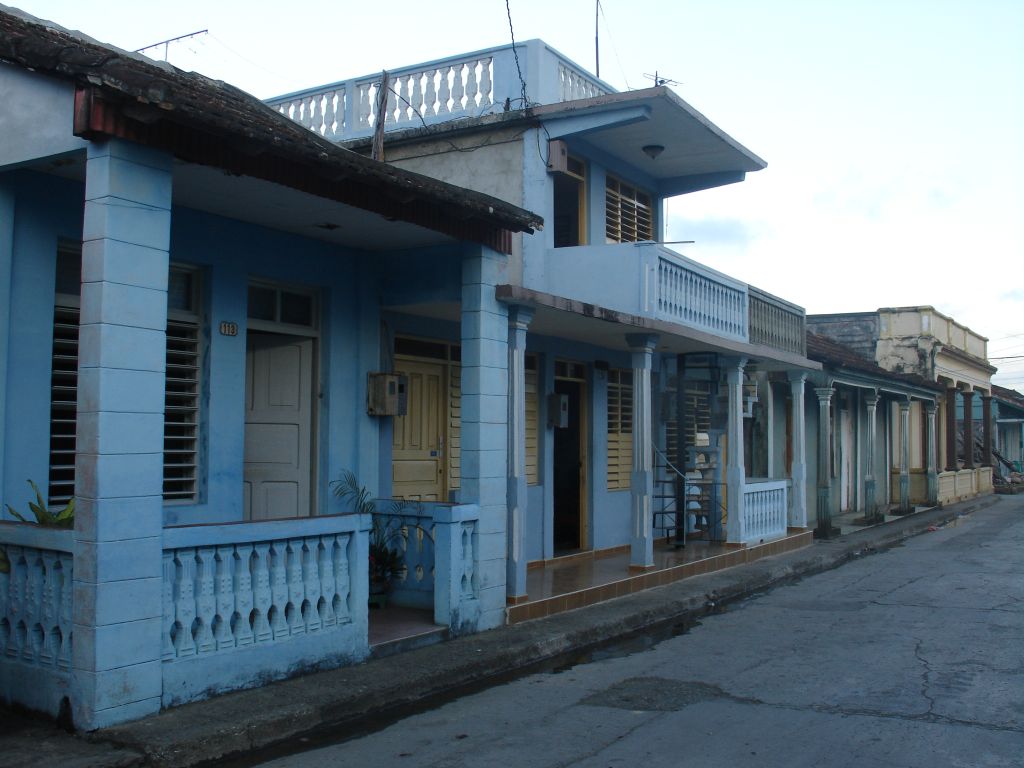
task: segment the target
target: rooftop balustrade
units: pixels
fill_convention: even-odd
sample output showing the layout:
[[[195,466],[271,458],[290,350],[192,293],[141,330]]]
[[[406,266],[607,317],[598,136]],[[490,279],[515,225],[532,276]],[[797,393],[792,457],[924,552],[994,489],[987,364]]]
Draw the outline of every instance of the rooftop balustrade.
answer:
[[[464,117],[475,117],[509,108],[522,110],[525,100],[530,104],[547,104],[580,99],[611,93],[615,90],[539,40],[530,40],[515,46],[507,45],[388,71],[389,90],[383,112],[387,128],[412,128]],[[267,99],[266,103],[296,122],[331,140],[340,141],[365,137],[372,133],[381,115],[378,104],[382,75],[380,72]]]

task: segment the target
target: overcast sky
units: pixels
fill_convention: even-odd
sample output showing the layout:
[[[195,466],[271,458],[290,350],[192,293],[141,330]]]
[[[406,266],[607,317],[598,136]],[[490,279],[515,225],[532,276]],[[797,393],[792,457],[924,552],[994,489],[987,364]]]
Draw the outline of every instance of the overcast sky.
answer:
[[[601,0],[601,77],[619,89],[648,87],[644,74],[656,72],[680,83],[673,88],[692,105],[769,164],[740,184],[681,197],[669,203],[666,240],[696,240],[685,254],[805,307],[809,312],[862,311],[888,306],[930,304],[990,339],[989,358],[1021,355],[1020,360],[994,360],[1001,370],[996,382],[1024,389],[1024,0],[846,0]],[[21,9],[129,50],[206,28],[210,33],[168,46],[170,62],[224,80],[264,98],[319,84],[510,42],[505,0],[351,2],[191,0],[154,4],[132,0],[23,0]],[[509,0],[516,40],[540,38],[590,70],[594,69],[595,0]]]

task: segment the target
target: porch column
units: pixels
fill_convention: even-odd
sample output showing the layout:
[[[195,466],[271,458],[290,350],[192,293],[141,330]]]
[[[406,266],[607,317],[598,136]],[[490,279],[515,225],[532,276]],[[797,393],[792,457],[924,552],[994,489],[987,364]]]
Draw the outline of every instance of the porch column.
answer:
[[[982,395],[983,441],[983,453],[982,464],[989,467],[993,466],[993,435],[992,412],[991,404],[992,400],[992,395]]]
[[[831,423],[830,402],[835,390],[831,387],[814,388],[818,398],[819,409],[817,506],[817,525],[814,534],[816,538],[830,538],[839,534],[839,530],[833,527],[831,521]]]
[[[156,713],[161,705],[163,462],[167,290],[172,186],[172,156],[119,140],[88,144],[84,211],[77,424],[74,569],[72,713],[76,727],[89,730]]]
[[[658,340],[657,334],[628,334],[626,340],[632,352],[633,382],[633,412],[632,435],[633,454],[631,482],[631,499],[632,505],[630,569],[647,569],[654,566],[653,549],[653,514],[652,503],[653,491],[652,408],[651,379],[652,356]]]
[[[880,516],[877,508],[875,467],[876,459],[877,421],[877,407],[879,396],[876,390],[871,390],[865,397],[867,428],[866,448],[865,495],[864,516],[865,520],[877,520]]]
[[[462,632],[493,628],[503,623],[506,603],[507,506],[508,406],[508,309],[495,297],[495,286],[505,281],[506,257],[482,246],[466,246],[462,266],[461,349],[461,492],[464,502],[479,505],[479,519],[472,537],[472,555],[477,561],[473,569],[476,576],[472,599],[460,601],[460,614],[434,619]]]
[[[946,470],[956,472],[958,467],[957,432],[957,412],[956,403],[957,389],[953,386],[948,386],[946,392]]]
[[[727,492],[727,543],[742,543],[745,537],[744,514],[745,470],[743,420],[743,374],[747,362],[747,358],[738,358],[727,370],[728,405],[726,482]]]
[[[791,496],[788,525],[792,527],[805,528],[807,524],[806,473],[806,444],[804,400],[806,375],[804,372],[789,373],[792,403],[792,437]]]
[[[506,579],[506,599],[511,604],[522,601],[526,596],[527,561],[525,554],[525,531],[524,526],[527,504],[526,453],[525,449],[526,423],[525,351],[527,328],[535,312],[532,308],[520,305],[513,305],[508,308],[508,354],[509,376],[508,421],[507,523],[508,529]]]
[[[936,403],[932,401],[925,401],[924,406],[926,421],[926,460],[927,504],[934,507],[937,503],[938,487],[936,447]]]
[[[910,503],[910,479],[909,474],[910,446],[909,442],[910,436],[909,424],[910,402],[909,397],[899,400],[900,420],[900,430],[901,448],[899,460],[899,512],[905,514],[912,511]]]
[[[973,391],[969,389],[962,391],[964,416],[964,469],[975,469],[974,452],[974,429],[973,406]]]

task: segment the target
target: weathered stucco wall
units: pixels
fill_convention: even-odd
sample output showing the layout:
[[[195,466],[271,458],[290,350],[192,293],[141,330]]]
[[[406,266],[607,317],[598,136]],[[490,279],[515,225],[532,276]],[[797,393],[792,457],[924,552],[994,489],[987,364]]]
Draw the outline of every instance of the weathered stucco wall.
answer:
[[[72,135],[70,128],[73,123],[74,89],[72,84],[28,71],[11,65],[0,63],[0,104],[4,105],[0,113],[0,167],[19,164],[86,148],[86,141]]]
[[[861,313],[810,315],[806,317],[808,331],[830,338],[849,347],[869,359],[875,360],[876,345],[879,338],[879,319],[877,313]]]

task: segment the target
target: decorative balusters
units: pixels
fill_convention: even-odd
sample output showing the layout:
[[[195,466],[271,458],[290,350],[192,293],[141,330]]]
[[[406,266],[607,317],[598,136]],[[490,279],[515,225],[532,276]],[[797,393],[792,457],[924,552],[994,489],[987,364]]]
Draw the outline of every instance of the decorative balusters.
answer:
[[[748,485],[744,493],[744,530],[747,542],[785,535],[787,528],[788,496],[788,487],[785,481],[775,483]]]
[[[480,73],[478,91],[479,97],[475,105],[481,110],[493,103],[491,68],[491,59],[482,59],[479,63],[481,72]]]
[[[749,336],[751,343],[763,344],[771,347],[801,354],[805,353],[806,333],[805,315],[802,309],[774,297],[755,288],[750,287],[750,307]]]
[[[676,322],[740,338],[746,338],[746,324],[745,320],[746,294],[740,289],[716,281],[712,278],[701,274],[683,264],[661,257],[658,264],[658,279],[657,310],[659,315]]]
[[[451,112],[456,113],[464,110],[463,98],[465,94],[463,76],[464,64],[458,64],[453,67],[452,100]]]
[[[8,544],[3,546],[10,568],[7,574],[0,573],[0,653],[7,657],[29,664],[66,670],[70,668],[72,633],[72,558],[70,554],[53,550]]]
[[[168,550],[164,554],[164,659],[171,661],[248,645],[280,641],[351,622],[350,589],[349,532],[271,541]]]
[[[233,577],[234,557],[233,547],[224,545],[216,547],[216,615],[213,621],[216,644],[217,649],[234,647],[234,638],[231,633],[230,624],[231,618],[234,612],[234,581]]]
[[[450,113],[449,105],[449,101],[451,94],[451,89],[449,83],[449,74],[452,68],[449,66],[443,66],[438,69],[440,79],[438,93],[437,115],[444,115]]]
[[[601,87],[577,70],[571,68],[562,62],[559,67],[560,101],[570,101],[594,97],[607,94],[607,90]]]
[[[437,91],[435,82],[436,70],[433,70],[426,73],[426,86],[424,95],[423,108],[422,113],[424,118],[433,116],[437,114]]]
[[[233,584],[235,599],[235,610],[231,620],[231,627],[237,646],[245,646],[253,644],[254,640],[251,621],[254,605],[254,597],[252,587],[251,562],[253,549],[252,544],[236,545],[233,563]]]
[[[466,521],[461,524],[461,540],[462,556],[461,561],[462,567],[461,586],[462,596],[466,598],[472,598],[476,596],[477,586],[477,580],[475,571],[474,534],[476,521]]]

